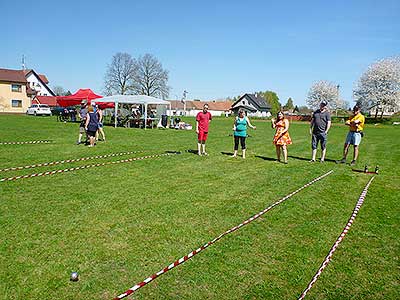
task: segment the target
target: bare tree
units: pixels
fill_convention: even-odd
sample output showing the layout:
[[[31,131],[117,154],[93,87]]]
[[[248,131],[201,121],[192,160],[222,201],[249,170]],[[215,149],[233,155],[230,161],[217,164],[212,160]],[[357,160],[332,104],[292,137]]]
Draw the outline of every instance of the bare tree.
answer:
[[[107,66],[107,69],[104,83],[105,89],[104,91],[106,95],[121,94],[121,95],[128,94],[132,93],[133,82],[136,70],[136,63],[135,59],[131,57],[131,55],[127,53],[123,53],[119,52],[113,56],[111,64]]]
[[[329,81],[323,80],[316,82],[312,85],[308,94],[306,102],[310,108],[314,109],[318,108],[320,103],[324,100],[328,103],[329,107],[336,111],[344,107],[344,102],[339,96],[339,86]]]
[[[162,65],[155,57],[150,54],[146,54],[143,56],[139,57],[136,64],[137,70],[134,77],[132,87],[135,94],[140,94],[164,98],[168,97],[170,88],[167,84],[168,82],[168,71],[163,69]]]
[[[58,86],[54,86],[52,90],[53,90],[54,94],[57,96],[64,96],[66,92],[65,91],[63,87],[56,85]]]
[[[381,109],[388,108],[386,109],[395,110],[400,109],[400,56],[383,59],[369,66],[367,70],[362,75],[357,83],[353,92],[355,100],[365,108],[377,107]],[[378,109],[376,109],[376,114],[378,113]]]

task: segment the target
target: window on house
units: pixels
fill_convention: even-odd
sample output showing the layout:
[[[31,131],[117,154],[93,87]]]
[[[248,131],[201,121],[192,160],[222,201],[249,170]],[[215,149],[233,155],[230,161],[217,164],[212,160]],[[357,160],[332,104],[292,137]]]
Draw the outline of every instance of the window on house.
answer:
[[[22,107],[22,100],[11,100],[12,107]]]
[[[22,85],[18,84],[12,84],[11,86],[12,92],[22,92]]]

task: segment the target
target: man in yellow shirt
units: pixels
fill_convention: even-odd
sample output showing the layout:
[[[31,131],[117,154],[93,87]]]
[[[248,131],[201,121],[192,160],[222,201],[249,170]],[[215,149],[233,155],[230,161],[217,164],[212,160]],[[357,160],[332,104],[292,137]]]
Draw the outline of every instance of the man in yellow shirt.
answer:
[[[340,163],[346,163],[346,159],[348,152],[349,146],[353,144],[354,148],[353,159],[350,164],[355,165],[358,157],[359,151],[359,145],[361,141],[363,134],[363,130],[365,121],[365,117],[361,114],[360,110],[360,106],[355,105],[353,109],[353,115],[346,121],[345,125],[349,126],[349,132],[346,139],[344,146],[343,154],[343,158],[335,162]]]

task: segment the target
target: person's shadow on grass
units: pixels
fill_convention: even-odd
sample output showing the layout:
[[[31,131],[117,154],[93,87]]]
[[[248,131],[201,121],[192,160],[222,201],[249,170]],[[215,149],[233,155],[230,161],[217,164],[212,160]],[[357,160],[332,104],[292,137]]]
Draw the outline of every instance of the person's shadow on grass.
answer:
[[[299,157],[297,156],[288,155],[289,158],[291,158],[304,161],[310,161],[310,158]],[[334,160],[325,158],[325,162],[337,162]]]
[[[234,153],[230,152],[221,152],[222,155],[233,156]]]
[[[268,161],[277,161],[277,159],[276,158],[272,158],[263,156],[255,155],[256,158],[258,158]]]
[[[187,152],[193,154],[198,155],[198,150],[189,149],[188,151],[187,149]]]

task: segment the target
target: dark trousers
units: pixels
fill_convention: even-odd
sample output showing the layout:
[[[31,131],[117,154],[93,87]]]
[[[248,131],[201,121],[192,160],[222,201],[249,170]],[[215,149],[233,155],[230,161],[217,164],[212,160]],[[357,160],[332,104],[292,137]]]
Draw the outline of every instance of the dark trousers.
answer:
[[[240,139],[240,142],[242,150],[246,149],[246,145],[245,143],[246,137],[236,136],[234,136],[234,150],[238,150],[239,142]]]

